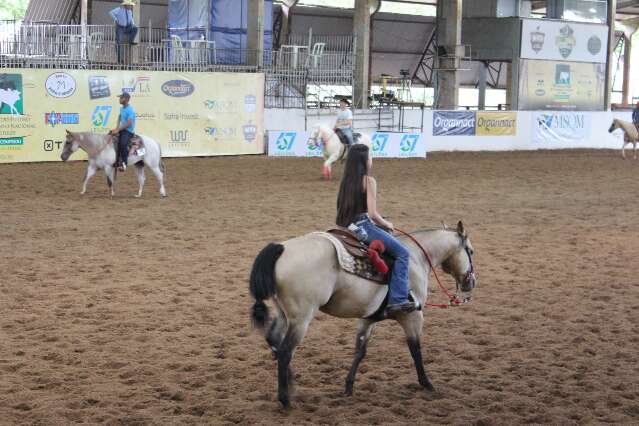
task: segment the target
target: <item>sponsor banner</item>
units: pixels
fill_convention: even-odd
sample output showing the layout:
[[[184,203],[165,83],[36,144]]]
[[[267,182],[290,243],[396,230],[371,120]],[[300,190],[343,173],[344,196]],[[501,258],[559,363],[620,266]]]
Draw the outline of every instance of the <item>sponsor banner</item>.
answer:
[[[378,158],[422,158],[426,157],[426,146],[424,134],[418,133],[400,133],[378,132],[371,135],[373,157]],[[313,143],[309,143],[310,132],[292,131],[270,131],[268,141],[268,155],[275,157],[323,157],[323,152],[322,147],[317,147]]]
[[[476,136],[513,136],[517,134],[517,112],[476,112]]]
[[[605,87],[605,64],[522,60],[520,70],[520,85],[519,108],[523,110],[603,110]]]
[[[602,24],[592,24],[540,19],[523,19],[522,27],[521,58],[561,61],[600,63],[606,63],[608,32],[607,26]]]
[[[125,91],[131,95],[131,103],[136,113],[136,133],[151,137],[160,143],[164,156],[198,156],[236,154],[263,154],[264,78],[262,74],[148,72],[143,71],[69,70],[62,71],[18,69],[5,69],[0,72],[0,162],[43,161],[58,161],[65,138],[65,130],[105,133],[116,127],[120,108],[116,95]],[[82,152],[73,155],[72,159],[86,159]]]
[[[533,139],[534,143],[547,145],[552,148],[554,144],[561,144],[561,146],[578,146],[586,140],[590,139],[591,127],[591,118],[590,113],[578,112],[540,112],[533,115]]]
[[[435,111],[433,114],[433,136],[471,136],[475,135],[476,119],[475,111]]]

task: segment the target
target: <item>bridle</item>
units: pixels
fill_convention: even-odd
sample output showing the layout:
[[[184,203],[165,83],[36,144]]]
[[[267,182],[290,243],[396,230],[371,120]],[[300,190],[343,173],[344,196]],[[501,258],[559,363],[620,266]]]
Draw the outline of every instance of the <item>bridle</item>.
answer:
[[[426,303],[427,306],[441,308],[455,307],[468,302],[472,299],[470,295],[461,298],[457,295],[460,293],[460,284],[456,280],[456,291],[455,295],[452,295],[441,282],[434,267],[431,257],[421,244],[410,234],[400,229],[396,228],[394,230],[407,237],[416,244],[424,255],[435,277],[440,289],[448,298],[448,303],[444,304],[440,304]],[[470,268],[464,276],[463,283],[466,284],[475,279],[474,267],[470,250],[467,243],[467,239],[465,236],[461,236],[462,240],[462,246],[468,257],[470,264]]]

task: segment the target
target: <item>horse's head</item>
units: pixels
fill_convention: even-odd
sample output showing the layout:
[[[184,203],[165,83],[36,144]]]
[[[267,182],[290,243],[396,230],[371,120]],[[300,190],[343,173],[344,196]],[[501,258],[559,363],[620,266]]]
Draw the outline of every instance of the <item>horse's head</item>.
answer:
[[[476,277],[474,271],[473,262],[474,250],[467,234],[461,221],[459,221],[457,227],[456,232],[459,239],[459,244],[453,252],[441,265],[443,270],[455,278],[457,289],[465,293],[471,292],[476,285]]]
[[[77,151],[80,146],[76,138],[76,134],[73,133],[66,129],[66,137],[62,152],[60,157],[62,161],[67,161],[72,154]]]
[[[321,126],[319,125],[315,125],[312,130],[309,136],[307,143],[308,146],[317,147],[321,146],[322,140],[322,133]]]

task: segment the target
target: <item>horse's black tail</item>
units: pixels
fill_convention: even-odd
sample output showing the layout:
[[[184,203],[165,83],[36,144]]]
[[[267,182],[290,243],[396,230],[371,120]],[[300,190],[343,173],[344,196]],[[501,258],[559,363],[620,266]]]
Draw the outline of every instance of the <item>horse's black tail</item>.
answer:
[[[254,326],[263,329],[268,319],[268,308],[263,301],[274,296],[276,292],[275,273],[275,265],[284,250],[284,245],[274,243],[270,243],[261,250],[255,260],[251,271],[249,288],[252,295],[256,301],[252,308],[252,319]]]

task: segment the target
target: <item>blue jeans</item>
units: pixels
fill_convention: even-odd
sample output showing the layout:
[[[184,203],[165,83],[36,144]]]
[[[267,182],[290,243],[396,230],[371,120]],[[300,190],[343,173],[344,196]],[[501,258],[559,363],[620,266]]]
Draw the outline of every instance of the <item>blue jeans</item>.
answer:
[[[391,255],[395,260],[389,286],[389,298],[388,305],[408,302],[408,298],[409,288],[408,284],[409,252],[396,238],[373,223],[367,216],[366,218],[356,222],[356,225],[364,228],[368,235],[366,241],[367,245],[376,240],[380,240],[384,243],[385,251]]]
[[[119,132],[119,146],[120,160],[122,164],[127,164],[129,151],[129,142],[133,134],[127,130],[123,130]]]
[[[123,53],[123,44],[130,44],[134,41],[136,36],[138,32],[138,28],[134,25],[124,27],[122,26],[116,25],[116,48],[118,64],[124,62]]]
[[[348,141],[348,145],[352,145],[353,143],[353,133],[352,128],[348,127],[350,128],[341,128],[339,129],[344,135]]]

